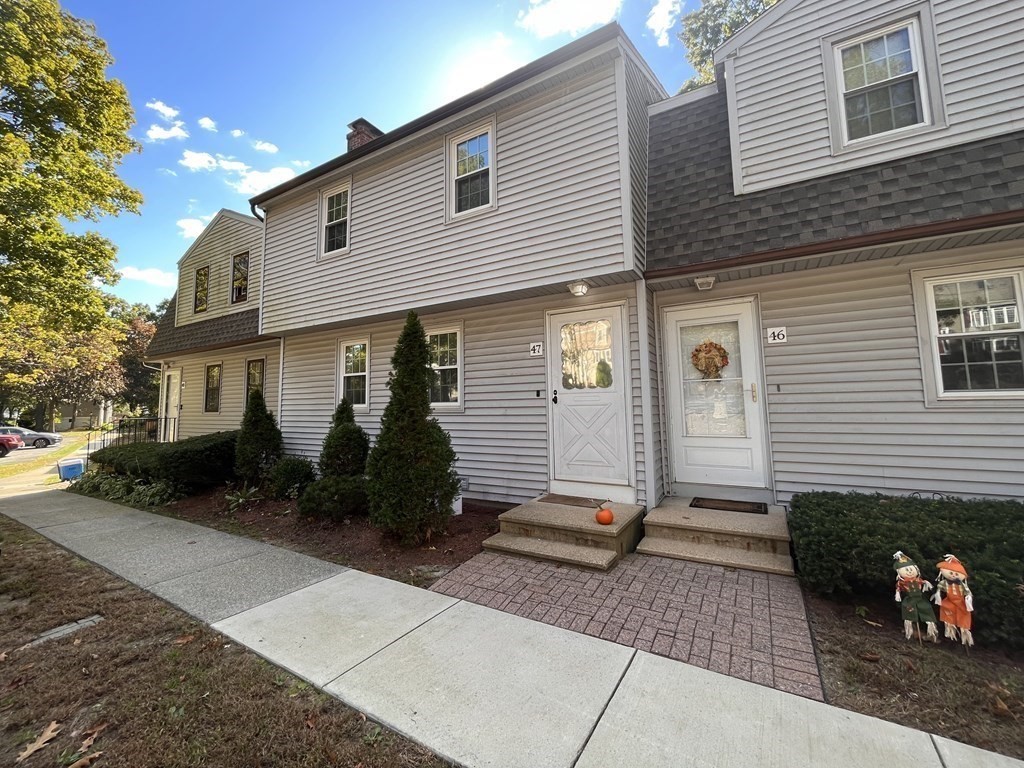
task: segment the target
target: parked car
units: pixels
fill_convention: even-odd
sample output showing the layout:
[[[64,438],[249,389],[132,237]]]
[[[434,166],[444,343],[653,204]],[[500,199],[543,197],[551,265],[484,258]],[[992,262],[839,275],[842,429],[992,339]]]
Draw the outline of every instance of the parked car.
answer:
[[[37,448],[44,448],[54,444],[58,444],[63,440],[63,436],[57,433],[39,432],[19,427],[0,426],[0,435],[7,434],[11,434],[18,435],[26,446],[31,445]]]
[[[20,435],[16,434],[0,434],[0,458],[5,457],[10,451],[24,447],[25,444]]]

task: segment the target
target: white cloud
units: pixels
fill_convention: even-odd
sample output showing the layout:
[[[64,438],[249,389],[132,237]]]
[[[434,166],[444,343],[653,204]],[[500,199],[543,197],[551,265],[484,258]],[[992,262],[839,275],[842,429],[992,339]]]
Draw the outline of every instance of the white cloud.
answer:
[[[233,157],[217,154],[217,166],[223,170],[231,172],[241,172],[249,170],[249,166],[243,162],[234,159]]]
[[[161,167],[157,169],[159,173],[169,176],[176,177],[177,173],[170,169]]]
[[[217,162],[213,156],[208,153],[202,152],[196,152],[189,150],[184,150],[182,158],[177,162],[193,172],[202,170],[211,171],[217,167]]]
[[[265,152],[273,154],[278,152],[278,147],[272,143],[260,140],[255,140],[252,144],[253,148],[259,151]]]
[[[160,114],[165,120],[170,121],[179,114],[179,110],[172,107],[159,100],[153,100],[145,104],[146,107],[152,109]]]
[[[682,0],[657,0],[649,12],[646,25],[654,34],[658,47],[667,47],[670,43],[669,33],[676,24],[682,9]]]
[[[175,121],[169,129],[155,124],[150,127],[145,134],[150,141],[160,141],[170,139],[181,139],[188,138],[189,134],[185,128],[183,121]]]
[[[566,32],[574,37],[595,26],[607,23],[615,19],[621,8],[622,0],[530,0],[529,10],[519,12],[516,24],[542,39]]]
[[[217,128],[216,123],[212,118],[208,117],[202,117],[197,121],[199,126],[205,130],[213,132],[217,132]]]
[[[233,129],[230,131],[230,135],[235,138],[238,138],[244,135],[245,133],[242,129]]]
[[[277,185],[285,182],[296,176],[295,170],[288,167],[275,167],[267,171],[248,170],[240,172],[237,180],[230,180],[226,182],[239,193],[250,195],[257,194]]]
[[[213,214],[190,218],[179,219],[175,224],[179,227],[181,236],[190,240],[194,239],[200,235],[209,221],[213,218]]]
[[[163,287],[175,287],[177,284],[177,277],[175,273],[171,272],[166,272],[157,268],[139,268],[131,266],[127,266],[120,270],[121,275],[124,279],[147,283],[151,285]]]
[[[438,80],[437,103],[442,104],[451,101],[483,86],[520,67],[533,58],[530,52],[522,49],[517,50],[509,39],[501,33],[497,33],[493,36],[457,46],[458,55],[445,62],[443,74]]]
[[[291,162],[295,167],[302,168],[307,168],[311,165],[311,161],[307,160],[295,160]]]

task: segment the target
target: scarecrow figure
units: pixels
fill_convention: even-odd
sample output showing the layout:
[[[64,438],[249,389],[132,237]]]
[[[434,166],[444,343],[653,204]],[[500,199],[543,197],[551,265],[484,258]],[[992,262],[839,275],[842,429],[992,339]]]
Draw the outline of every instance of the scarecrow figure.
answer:
[[[933,602],[939,607],[939,617],[944,626],[944,632],[946,637],[955,641],[959,639],[966,648],[974,645],[971,629],[972,623],[973,601],[972,594],[967,584],[968,573],[957,557],[951,554],[946,554],[943,561],[936,564],[939,573],[936,585],[936,591],[932,598]]]
[[[939,641],[936,619],[932,607],[924,593],[933,588],[931,584],[921,578],[918,566],[901,551],[897,551],[893,556],[896,575],[896,584],[895,601],[901,603],[906,639],[911,639],[915,625],[923,622],[926,626],[926,637],[935,642]],[[920,630],[918,626],[918,636],[920,641]]]

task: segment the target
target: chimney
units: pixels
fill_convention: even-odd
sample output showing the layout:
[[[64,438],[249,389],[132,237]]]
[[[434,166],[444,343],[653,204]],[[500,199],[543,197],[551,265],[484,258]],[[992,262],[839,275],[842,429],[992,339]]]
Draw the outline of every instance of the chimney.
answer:
[[[370,142],[383,135],[383,132],[368,121],[362,118],[358,118],[347,126],[351,129],[347,136],[347,148],[349,152]]]

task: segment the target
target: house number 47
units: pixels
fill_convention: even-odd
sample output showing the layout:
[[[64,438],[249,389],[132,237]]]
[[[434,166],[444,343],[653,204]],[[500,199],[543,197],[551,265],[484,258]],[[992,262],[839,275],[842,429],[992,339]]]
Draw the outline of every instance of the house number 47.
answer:
[[[767,328],[768,344],[785,343],[788,341],[788,335],[787,337],[786,327]]]

